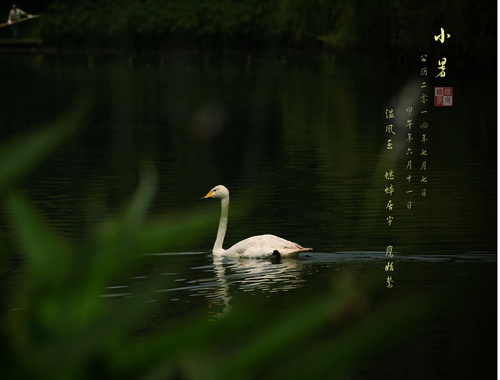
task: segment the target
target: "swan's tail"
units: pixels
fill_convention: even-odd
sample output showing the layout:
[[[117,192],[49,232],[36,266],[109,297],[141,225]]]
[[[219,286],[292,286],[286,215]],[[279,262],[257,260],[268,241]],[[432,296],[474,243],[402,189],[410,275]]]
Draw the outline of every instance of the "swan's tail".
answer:
[[[297,244],[293,246],[285,248],[279,251],[281,252],[282,257],[297,257],[301,252],[308,251],[312,250],[312,248],[305,248]]]
[[[299,252],[312,250],[312,248],[305,248],[299,245],[297,245],[294,247],[292,248],[296,250],[294,251],[298,251]]]

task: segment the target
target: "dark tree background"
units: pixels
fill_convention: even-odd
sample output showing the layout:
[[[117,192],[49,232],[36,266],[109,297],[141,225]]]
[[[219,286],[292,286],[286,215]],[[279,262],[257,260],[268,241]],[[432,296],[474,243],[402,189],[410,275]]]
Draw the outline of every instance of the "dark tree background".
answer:
[[[449,57],[457,60],[496,63],[496,3],[470,0],[411,1],[389,0],[376,2],[349,0],[328,1],[324,0],[95,0],[60,0],[44,1],[24,0],[17,3],[18,7],[30,13],[39,13],[43,15],[33,28],[36,36],[43,39],[45,45],[63,48],[104,48],[115,47],[139,49],[190,48],[215,49],[253,49],[272,48],[300,50],[323,50],[335,52],[362,52],[383,55],[413,56],[425,50],[431,53],[437,44],[428,36],[439,33],[441,27],[454,35],[446,46],[450,53]],[[11,2],[4,2],[5,16],[11,6]]]

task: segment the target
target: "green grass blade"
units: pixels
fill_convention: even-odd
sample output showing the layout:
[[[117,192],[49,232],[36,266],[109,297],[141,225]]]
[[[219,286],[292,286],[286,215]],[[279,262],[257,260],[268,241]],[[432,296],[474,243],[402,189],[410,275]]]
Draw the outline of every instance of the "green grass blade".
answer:
[[[321,379],[328,378],[334,379],[341,378],[367,355],[379,350],[389,343],[396,341],[402,337],[405,332],[423,320],[429,311],[429,303],[422,300],[405,300],[385,307],[379,311],[375,311],[348,330],[337,335],[330,339],[315,343],[313,347],[308,347],[303,353],[292,360],[283,363],[276,370],[269,374],[268,378],[274,380],[296,378]]]
[[[0,194],[4,192],[33,171],[46,158],[70,135],[83,123],[90,109],[90,101],[82,98],[72,110],[58,120],[54,122],[47,128],[33,132],[18,138],[12,141],[0,149]]]
[[[287,313],[278,314],[272,321],[269,321],[269,325],[250,342],[239,350],[233,355],[227,358],[224,365],[221,369],[221,378],[227,379],[242,378],[247,378],[246,374],[250,375],[256,368],[260,368],[269,361],[269,358],[278,355],[280,351],[294,344],[303,337],[316,331],[323,325],[326,320],[338,313],[349,300],[343,297],[336,297],[332,295],[328,297],[322,297],[318,300],[300,310],[294,310]]]
[[[26,255],[32,267],[32,271],[40,278],[51,278],[54,274],[55,278],[61,277],[61,273],[66,273],[69,267],[69,248],[59,241],[44,225],[40,217],[36,214],[34,210],[24,198],[19,193],[12,192],[5,196],[4,203],[9,211],[15,228],[18,234]]]

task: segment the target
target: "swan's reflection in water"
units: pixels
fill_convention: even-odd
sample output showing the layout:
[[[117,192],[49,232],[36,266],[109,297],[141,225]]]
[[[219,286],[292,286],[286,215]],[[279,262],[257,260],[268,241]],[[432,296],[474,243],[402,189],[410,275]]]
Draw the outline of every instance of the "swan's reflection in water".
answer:
[[[268,260],[256,259],[233,259],[217,257],[213,257],[213,264],[208,272],[212,272],[214,276],[210,278],[201,279],[196,281],[201,286],[197,289],[192,289],[192,296],[203,296],[206,300],[209,307],[209,313],[212,317],[219,318],[230,312],[231,308],[230,301],[235,293],[239,291],[249,292],[253,291],[270,292],[287,291],[301,286],[304,281],[301,277],[301,273],[303,268],[296,259],[283,260],[279,263],[274,263]]]
[[[166,288],[158,289],[158,293],[167,292],[172,295],[168,297],[172,302],[191,303],[192,307],[208,305],[210,315],[218,318],[228,313],[231,309],[230,301],[237,292],[258,292],[260,297],[266,297],[266,293],[285,291],[301,287],[306,280],[302,277],[308,266],[304,266],[300,259],[284,259],[280,262],[274,262],[264,259],[236,259],[207,256],[194,253],[190,253],[190,259],[191,266],[187,266],[181,271],[161,273],[161,276],[168,276],[171,280]],[[129,296],[133,293],[124,293],[129,286],[116,286],[107,288],[109,293],[103,297],[112,297]],[[177,254],[161,254],[180,258],[187,258],[188,253],[179,253]],[[137,281],[138,277],[129,279],[133,282]],[[207,259],[212,263],[207,265]],[[199,301],[193,299],[199,297]]]
[[[296,259],[292,259],[284,260],[278,263],[267,260],[257,259],[233,259],[214,257],[213,260],[214,273],[217,286],[209,287],[203,289],[210,307],[217,305],[224,305],[222,313],[210,312],[216,317],[220,317],[227,313],[231,310],[230,301],[234,292],[239,291],[250,291],[259,290],[263,292],[272,292],[287,291],[301,286],[304,281],[301,277],[301,273],[303,268]]]
[[[306,280],[304,276],[310,272],[310,266],[305,264],[303,260],[295,258],[284,259],[280,262],[273,262],[267,259],[236,259],[216,257],[198,252],[154,254],[156,256],[164,256],[173,261],[174,265],[162,264],[158,263],[159,266],[174,269],[170,271],[160,272],[160,276],[169,280],[165,288],[156,289],[156,293],[166,293],[168,300],[179,305],[178,309],[186,309],[191,310],[208,307],[210,316],[220,317],[228,313],[231,309],[230,301],[236,293],[249,292],[258,298],[267,297],[270,293],[290,290],[303,286]],[[136,284],[144,281],[153,280],[155,275],[151,273],[144,273],[140,275],[129,278],[123,283],[107,287],[103,297],[137,297]],[[155,296],[147,302],[156,302]],[[187,304],[184,308],[180,304]]]

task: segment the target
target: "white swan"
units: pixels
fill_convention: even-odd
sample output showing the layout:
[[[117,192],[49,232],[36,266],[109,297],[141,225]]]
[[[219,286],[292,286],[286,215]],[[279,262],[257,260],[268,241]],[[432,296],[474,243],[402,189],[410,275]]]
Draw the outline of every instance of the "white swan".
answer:
[[[225,251],[222,247],[227,227],[229,206],[229,191],[224,185],[218,185],[211,190],[207,195],[201,198],[221,198],[221,214],[217,236],[213,249],[213,256],[237,257],[266,258],[274,256],[281,257],[296,257],[300,252],[305,251],[312,250],[312,248],[305,248],[295,243],[273,235],[259,235],[248,238],[237,243]]]

